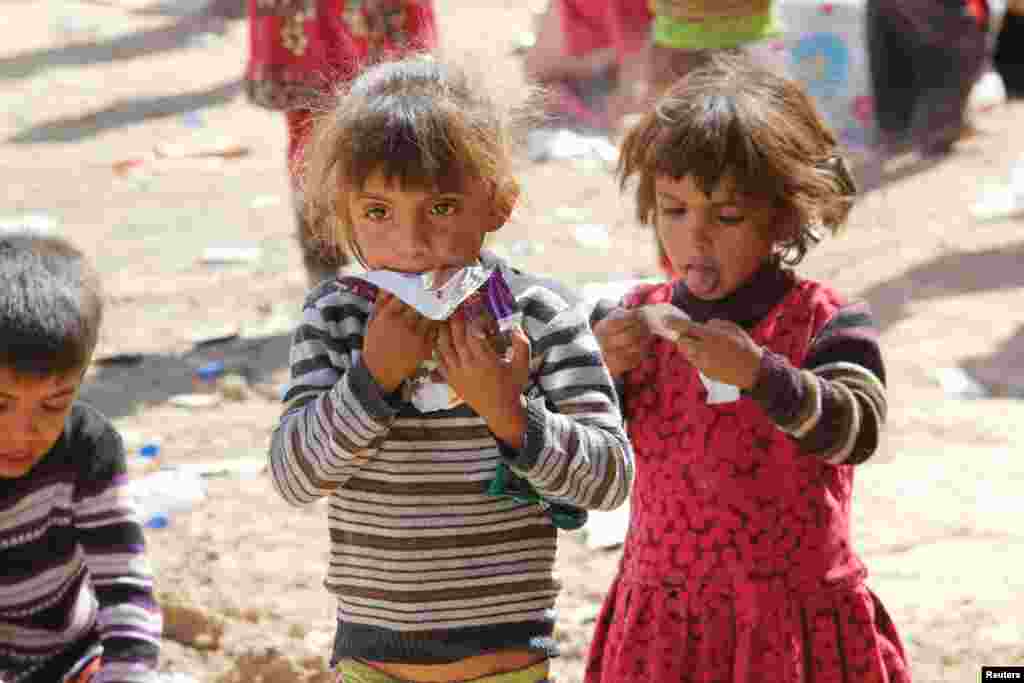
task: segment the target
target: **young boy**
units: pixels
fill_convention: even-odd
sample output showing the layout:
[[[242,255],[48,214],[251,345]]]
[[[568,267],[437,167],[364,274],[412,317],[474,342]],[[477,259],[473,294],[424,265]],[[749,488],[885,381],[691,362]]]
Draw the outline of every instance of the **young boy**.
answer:
[[[152,592],[152,579],[144,551],[144,538],[126,488],[126,464],[121,438],[104,416],[75,399],[97,341],[102,309],[98,278],[78,250],[58,238],[26,234],[0,235],[0,683],[140,683],[153,680],[163,622]]]

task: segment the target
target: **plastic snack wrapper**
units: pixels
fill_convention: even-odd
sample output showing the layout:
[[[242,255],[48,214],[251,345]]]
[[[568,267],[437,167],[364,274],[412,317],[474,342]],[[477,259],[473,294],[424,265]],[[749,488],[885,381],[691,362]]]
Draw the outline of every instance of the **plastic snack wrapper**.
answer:
[[[669,326],[669,322],[672,318],[690,320],[689,316],[679,308],[668,303],[660,303],[643,306],[639,310],[653,333],[673,342],[678,340],[679,334]],[[700,378],[707,391],[706,402],[710,405],[734,402],[740,399],[740,391],[738,387],[711,379],[700,373]]]
[[[511,350],[511,334],[520,325],[522,317],[516,307],[514,298],[499,268],[475,265],[456,269],[450,268],[422,273],[406,273],[388,270],[375,270],[355,276],[388,291],[427,318],[438,321],[446,320],[456,313],[463,316],[468,325],[484,331],[488,340],[499,355],[506,359]],[[402,397],[421,412],[429,412],[452,409],[463,401],[448,384],[435,354],[434,358],[421,364],[415,375],[403,384]]]

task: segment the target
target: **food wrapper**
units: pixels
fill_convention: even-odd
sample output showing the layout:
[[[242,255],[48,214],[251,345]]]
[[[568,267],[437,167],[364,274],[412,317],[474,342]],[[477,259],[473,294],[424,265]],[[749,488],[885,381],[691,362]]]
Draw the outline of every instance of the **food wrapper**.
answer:
[[[463,317],[468,325],[484,331],[487,338],[501,358],[508,360],[511,349],[511,333],[521,324],[521,315],[518,311],[512,293],[499,268],[495,266],[474,265],[456,269],[445,269],[423,273],[405,273],[387,270],[376,270],[357,276],[388,291],[426,317],[438,321],[448,320],[456,312]],[[415,375],[404,383],[402,397],[422,412],[452,409],[463,401],[448,384],[436,357],[421,364]]]
[[[674,342],[678,341],[679,335],[668,323],[673,319],[690,319],[686,313],[674,305],[667,303],[645,305],[639,309],[640,313],[653,333]],[[708,378],[703,373],[699,373],[700,379],[707,391],[706,401],[709,405],[736,402],[740,397],[740,391],[738,387]]]

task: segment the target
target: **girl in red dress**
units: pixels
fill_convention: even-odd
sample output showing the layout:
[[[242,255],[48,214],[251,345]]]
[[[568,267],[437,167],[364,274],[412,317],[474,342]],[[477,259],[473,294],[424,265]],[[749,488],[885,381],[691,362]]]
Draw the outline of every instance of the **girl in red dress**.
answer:
[[[437,43],[437,33],[432,0],[248,0],[250,23],[250,49],[245,81],[248,98],[256,105],[285,112],[288,132],[288,158],[293,177],[310,126],[312,109],[339,85],[351,81],[364,65],[414,52],[433,49]],[[316,229],[305,224],[295,184],[298,236],[310,286],[334,275],[339,267],[348,263],[349,257],[336,246],[323,244],[315,237]]]
[[[863,303],[850,302],[825,284],[799,277],[791,269],[826,230],[836,232],[847,217],[856,191],[833,136],[806,95],[796,84],[740,55],[720,55],[676,84],[625,138],[618,170],[623,183],[636,178],[638,216],[655,227],[676,275],[674,281],[633,290],[620,304],[603,304],[594,311],[594,327],[612,375],[621,381],[627,422],[637,461],[630,524],[618,575],[603,605],[588,659],[586,683],[694,683],[909,682],[909,670],[896,629],[878,598],[865,586],[866,568],[851,548],[849,518],[855,467],[875,454],[886,413],[885,372],[870,312]]]

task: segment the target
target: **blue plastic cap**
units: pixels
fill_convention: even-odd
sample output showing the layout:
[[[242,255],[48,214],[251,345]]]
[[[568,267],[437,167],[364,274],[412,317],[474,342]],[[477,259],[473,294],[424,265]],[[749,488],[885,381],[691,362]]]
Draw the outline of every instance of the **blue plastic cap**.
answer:
[[[167,516],[162,514],[156,514],[147,521],[145,525],[146,528],[157,529],[166,528],[169,524],[169,520]]]
[[[197,369],[196,373],[199,378],[205,380],[209,380],[214,379],[224,373],[225,369],[225,365],[223,361],[214,361],[207,363]]]
[[[149,443],[142,446],[139,450],[139,456],[147,459],[154,458],[159,454],[160,448],[158,444]]]

